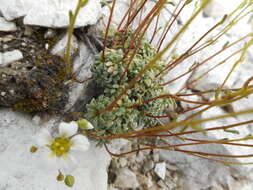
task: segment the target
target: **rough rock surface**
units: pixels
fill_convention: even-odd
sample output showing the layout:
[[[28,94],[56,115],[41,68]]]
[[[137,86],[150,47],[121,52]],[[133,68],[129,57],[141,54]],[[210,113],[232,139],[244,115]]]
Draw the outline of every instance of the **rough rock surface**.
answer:
[[[126,168],[123,168],[117,171],[118,178],[117,176],[115,183],[116,188],[118,186],[122,188],[129,188],[133,189],[138,187],[139,185],[139,183],[138,183],[136,175],[130,170]]]
[[[78,1],[78,0],[69,1],[55,0],[39,0],[35,1],[31,0],[10,0],[6,1],[4,0],[0,0],[1,8],[0,6],[0,11],[7,20],[12,20],[24,16],[24,24],[31,25],[35,25],[49,27],[58,28],[67,27],[69,23],[69,10],[74,10]],[[98,0],[89,1],[89,2],[86,6],[81,9],[76,21],[75,27],[78,27],[95,24],[100,16],[100,1]]]
[[[6,21],[3,17],[0,17],[0,31],[7,32],[15,31],[17,29],[15,23],[10,22]]]
[[[34,137],[41,128],[51,128],[57,126],[58,118],[53,119],[37,127],[31,120],[30,116],[4,109],[0,109],[0,114],[0,148],[0,159],[1,163],[0,178],[0,189],[13,190],[19,189],[20,190],[25,190],[29,189],[40,190],[46,189],[50,190],[61,189],[70,189],[62,183],[56,181],[57,171],[48,172],[39,166],[39,158],[34,154],[30,153],[29,149],[35,142]],[[110,158],[104,149],[96,148],[92,145],[83,158],[83,162],[78,166],[80,167],[71,174],[75,176],[76,182],[73,189],[78,190],[82,189],[87,190],[93,189],[106,190],[107,188],[107,177],[106,168]]]
[[[1,163],[0,168],[0,189],[11,190],[19,189],[24,190],[31,189],[38,190],[49,189],[47,190],[64,189],[70,189],[62,182],[57,182],[56,177],[59,171],[48,171],[44,169],[39,157],[34,154],[30,153],[30,147],[36,144],[35,136],[41,128],[55,129],[61,120],[60,116],[42,114],[33,116],[16,112],[1,107],[0,112],[0,159]],[[96,142],[91,142],[91,146],[82,159],[83,161],[79,163],[79,167],[70,174],[76,177],[73,189],[78,190],[82,189],[86,190],[95,189],[107,190],[107,167],[110,161],[110,157],[104,149],[95,147]],[[20,62],[33,64],[33,59],[37,51],[36,46],[41,52],[50,51],[53,45],[47,45],[50,41],[42,34],[47,33],[46,30],[39,30],[41,40],[37,40],[33,41],[34,33],[39,32],[31,26],[30,32],[25,34],[24,28],[19,26],[18,31],[12,35],[1,34],[1,39],[5,47],[3,53],[4,59],[1,58],[5,64],[18,59],[15,54],[11,53],[13,48],[20,48],[20,50],[13,50],[25,55],[19,58]],[[74,60],[74,70],[80,80],[89,75],[89,66],[92,64],[94,56],[87,47],[84,42],[76,42],[76,56]],[[68,111],[82,95],[85,85],[82,83],[77,83],[69,87],[70,100],[67,109]],[[61,42],[56,48],[63,50],[66,44]],[[15,41],[16,37],[15,34],[24,37],[19,41]],[[54,38],[58,34],[54,34],[50,39]],[[59,53],[59,50],[54,53]],[[6,58],[10,57],[12,60]],[[58,40],[61,41],[60,37]],[[56,31],[61,33],[61,31]]]
[[[181,180],[183,190],[190,189],[194,189],[198,190],[203,189],[215,189],[219,187],[227,188],[233,190],[242,189],[247,188],[252,186],[252,181],[249,175],[245,175],[244,171],[246,171],[244,167],[237,167],[239,168],[225,166],[225,165],[192,156],[177,152],[161,150],[160,153],[161,158],[169,163],[178,167],[181,174],[182,175]],[[193,146],[189,148],[184,148],[184,150],[198,151],[203,152],[212,152],[226,154],[231,154],[225,147],[216,145],[204,145],[200,146]],[[179,143],[179,141],[170,139],[170,143]],[[207,139],[207,136],[202,136],[202,139]],[[214,140],[215,138],[208,137],[209,140]],[[197,136],[191,136],[193,138]],[[240,186],[240,188],[237,187]]]
[[[234,1],[229,0],[225,0],[221,1],[217,0],[213,0],[204,10],[205,17],[206,16],[210,16],[215,18],[222,17],[226,14],[229,14],[232,10],[233,12],[234,7],[239,6],[239,3],[240,5],[241,1],[232,0]]]

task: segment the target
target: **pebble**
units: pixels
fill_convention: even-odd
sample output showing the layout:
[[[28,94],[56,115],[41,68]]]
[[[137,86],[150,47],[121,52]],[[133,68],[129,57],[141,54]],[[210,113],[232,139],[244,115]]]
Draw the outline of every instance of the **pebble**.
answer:
[[[0,93],[1,96],[5,96],[6,95],[6,91],[5,93],[4,91]]]
[[[4,50],[8,48],[9,46],[7,44],[3,44],[3,48]]]
[[[138,171],[139,167],[139,164],[137,164],[134,162],[132,162],[131,166],[130,164],[130,169],[135,172]]]
[[[144,154],[144,153],[140,151],[141,152],[137,152],[139,153],[137,154],[135,159],[137,163],[140,163],[145,159]]]
[[[17,30],[16,24],[15,23],[6,21],[3,17],[0,17],[0,31],[7,32],[12,32]]]
[[[153,187],[152,177],[151,176],[139,175],[138,176],[138,180],[141,186],[147,189],[149,189],[152,185]]]
[[[9,51],[2,53],[0,51],[0,65],[2,64],[6,64],[16,61],[23,59],[23,55],[21,51],[17,50],[11,50],[13,51]]]
[[[152,160],[149,160],[145,162],[143,166],[143,170],[142,168],[143,173],[145,173],[153,169],[155,164],[154,163]]]
[[[178,171],[179,169],[177,166],[169,164],[166,164],[166,168],[171,171]]]
[[[55,37],[57,35],[56,31],[52,29],[49,29],[45,32],[44,37],[45,39],[49,39]]]
[[[115,183],[114,182],[115,187],[124,188],[130,188],[134,189],[138,187],[139,187],[139,182],[138,182],[136,174],[132,172],[132,171],[127,168],[121,168],[117,173],[117,177]]]
[[[127,163],[127,159],[123,157],[119,159],[119,163],[122,168],[125,167],[126,167]]]
[[[166,163],[164,162],[160,162],[162,163],[157,163],[155,166],[154,171],[158,177],[159,177],[164,180],[166,175]]]

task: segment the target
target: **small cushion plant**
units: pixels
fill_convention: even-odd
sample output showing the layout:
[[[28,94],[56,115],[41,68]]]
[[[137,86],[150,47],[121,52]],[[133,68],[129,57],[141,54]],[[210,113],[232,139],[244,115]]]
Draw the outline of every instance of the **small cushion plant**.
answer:
[[[156,49],[151,46],[149,42],[145,39],[142,40],[139,49],[135,54],[130,64],[129,64],[134,48],[129,48],[129,39],[126,34],[119,33],[114,34],[114,41],[105,49],[104,56],[102,52],[96,56],[95,62],[91,69],[92,73],[93,81],[97,86],[98,88],[103,89],[103,93],[99,97],[95,98],[86,106],[87,112],[85,115],[88,120],[93,124],[95,130],[99,136],[103,135],[124,133],[132,130],[149,127],[158,124],[156,118],[151,116],[158,116],[163,114],[164,110],[174,103],[172,99],[159,99],[145,103],[143,101],[165,94],[163,87],[158,85],[164,81],[160,78],[156,78],[156,75],[163,69],[165,64],[163,60],[158,61],[155,68],[153,68],[144,73],[133,88],[129,89],[125,95],[118,101],[116,106],[110,111],[99,113],[99,111],[104,109],[115,100],[118,95],[128,86],[129,81],[137,75],[156,53]],[[127,56],[124,56],[128,50]],[[137,104],[140,106],[132,106]],[[130,31],[127,35],[130,36]],[[126,40],[122,40],[123,37]],[[127,67],[127,73],[125,71]]]

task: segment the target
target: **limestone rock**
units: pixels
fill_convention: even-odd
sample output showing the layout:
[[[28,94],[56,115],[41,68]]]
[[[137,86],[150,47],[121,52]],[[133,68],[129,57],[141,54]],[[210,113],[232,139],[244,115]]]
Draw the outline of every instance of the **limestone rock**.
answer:
[[[72,83],[70,87],[69,98],[69,102],[67,106],[66,105],[66,110],[79,111],[83,111],[85,107],[86,104],[90,101],[94,94],[93,89],[91,89],[88,85],[89,89],[84,83],[80,83],[76,82],[77,83]],[[74,66],[73,71],[75,74],[77,79],[81,81],[86,79],[90,77],[91,73],[90,68],[94,61],[94,55],[90,52],[88,48],[82,41],[77,44],[79,48],[78,54],[75,60],[74,61]]]
[[[4,19],[5,18],[0,17],[0,31],[6,32],[10,32],[18,30],[17,29],[17,28],[15,24],[16,23],[9,22]]]
[[[166,163],[164,162],[160,162],[162,163],[157,163],[155,166],[154,171],[157,175],[159,177],[164,180],[165,179],[166,171]]]
[[[36,0],[38,1],[30,0],[10,0],[6,1],[4,0],[0,0],[1,5],[0,10],[7,21],[13,20],[20,17],[24,17],[24,24],[30,25],[34,25],[48,27],[58,28],[67,27],[69,23],[69,10],[74,10],[77,4],[78,0],[67,1],[59,0]],[[75,27],[80,27],[95,24],[100,16],[100,0],[93,0],[89,1],[87,5],[81,9],[77,18],[75,25]]]
[[[132,171],[126,168],[121,168],[117,173],[117,177],[115,182],[115,186],[117,187],[126,188],[137,188],[139,185],[139,181],[138,183],[137,176]]]
[[[32,0],[10,0],[6,1],[4,0],[0,0],[0,5],[1,3],[0,10],[0,11],[6,20],[10,21],[15,19],[26,15],[29,10],[30,10],[34,3],[40,3],[40,1],[36,1],[36,2]]]
[[[78,0],[68,1],[45,0],[41,0],[41,3],[34,3],[32,7],[28,12],[24,19],[24,24],[42,26],[56,28],[67,27],[69,24],[69,10],[75,11],[74,10],[77,4]],[[100,5],[99,0],[91,0],[93,1],[89,1],[87,5],[81,9],[78,15],[77,19],[75,23],[75,27],[80,27],[95,24],[100,16]]]
[[[180,179],[183,185],[181,189],[192,189],[196,190],[205,189],[215,189],[219,186],[227,187],[229,184],[237,182],[241,184],[241,189],[243,189],[246,184],[250,183],[248,172],[247,172],[246,176],[242,174],[238,168],[229,167],[219,163],[206,160],[202,158],[199,158],[182,153],[178,152],[162,150],[160,153],[161,157],[169,162],[179,168],[179,170],[182,175]],[[188,148],[184,148],[184,150],[198,151],[203,152],[213,152],[218,153],[229,154],[229,152],[222,146],[211,144],[213,145],[209,145],[193,146]],[[211,140],[215,140],[210,137],[208,138],[204,135],[198,138]],[[233,176],[238,176],[238,179],[245,179],[240,181],[233,178]],[[174,139],[171,143],[178,143],[178,139]],[[243,172],[245,173],[245,168],[240,166]],[[193,138],[197,138],[196,136],[190,136]]]
[[[24,190],[30,189],[39,190],[44,190],[42,189],[52,190],[59,189],[66,190],[70,189],[61,182],[56,181],[57,171],[48,172],[43,169],[40,164],[39,159],[36,155],[36,153],[32,154],[29,150],[32,145],[34,145],[34,137],[41,128],[51,128],[56,126],[59,118],[55,118],[46,122],[39,126],[35,125],[31,120],[30,116],[4,109],[0,109],[0,129],[1,127],[0,136],[0,160],[1,164],[0,177],[0,189],[17,190],[15,189]],[[92,189],[107,190],[107,175],[106,168],[110,161],[110,157],[104,149],[98,148],[93,144],[83,157],[82,161],[77,169],[73,171],[72,175],[75,176],[75,182],[73,190],[81,190],[79,189],[88,190]]]
[[[217,0],[213,0],[204,10],[204,15],[206,16],[210,16],[216,18],[224,16],[225,14],[229,14],[232,11],[238,6],[242,3],[242,1],[236,0],[225,0],[221,1]]]

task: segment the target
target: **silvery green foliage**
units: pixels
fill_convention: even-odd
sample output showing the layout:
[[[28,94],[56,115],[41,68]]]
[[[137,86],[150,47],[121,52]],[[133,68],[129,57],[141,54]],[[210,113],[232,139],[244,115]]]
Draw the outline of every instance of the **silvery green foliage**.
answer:
[[[146,40],[142,40],[140,48],[129,66],[127,73],[122,77],[123,74],[129,62],[131,55],[134,50],[130,51],[127,57],[123,59],[125,48],[121,48],[129,44],[127,39],[123,45],[116,42],[113,46],[105,50],[105,59],[104,61],[102,53],[97,56],[94,64],[91,69],[93,76],[93,80],[98,87],[104,91],[98,98],[94,98],[87,106],[87,110],[86,117],[94,126],[95,131],[97,131],[99,136],[112,133],[115,134],[122,133],[136,129],[138,127],[150,127],[158,124],[156,119],[145,115],[148,114],[155,116],[163,115],[164,110],[169,107],[169,105],[173,103],[171,99],[159,99],[143,104],[143,100],[151,99],[165,93],[162,87],[158,85],[164,81],[156,76],[163,67],[164,63],[162,60],[158,61],[156,67],[146,71],[134,86],[133,88],[129,89],[125,95],[117,102],[117,106],[112,110],[98,115],[98,110],[102,110],[112,103],[115,98],[127,87],[129,82],[139,73],[150,60],[156,51]],[[135,104],[141,104],[143,105],[133,108],[131,107]]]

